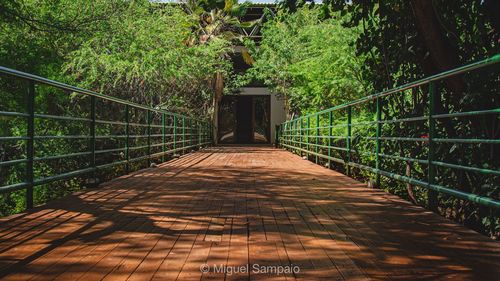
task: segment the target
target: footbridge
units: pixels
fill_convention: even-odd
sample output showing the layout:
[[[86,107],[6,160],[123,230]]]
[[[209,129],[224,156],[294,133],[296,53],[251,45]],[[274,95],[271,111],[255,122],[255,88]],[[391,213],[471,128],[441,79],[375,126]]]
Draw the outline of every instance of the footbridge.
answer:
[[[287,121],[276,128],[275,145],[251,145],[213,146],[210,121],[138,104],[0,66],[1,80],[10,82],[8,90],[20,92],[19,97],[12,100],[13,108],[0,110],[2,129],[22,122],[24,130],[0,137],[2,148],[16,147],[0,160],[1,192],[5,202],[12,196],[25,198],[25,204],[14,214],[0,218],[0,280],[358,280],[493,280],[500,275],[500,243],[452,220],[453,214],[446,213],[458,200],[474,210],[474,214],[498,218],[499,140],[497,134],[462,135],[458,127],[479,128],[483,126],[497,128],[499,119],[498,93],[489,108],[442,108],[439,102],[453,94],[442,90],[449,79],[496,73],[497,80],[500,55],[344,104]],[[41,97],[73,94],[71,105],[74,115],[61,114]],[[415,108],[394,116],[390,107],[395,102]],[[426,103],[411,98],[416,91],[426,92]],[[59,191],[59,199],[46,198],[47,189]],[[403,133],[397,136],[385,134],[394,125]],[[49,134],[54,126],[64,129],[60,135]],[[360,118],[371,111],[373,118]]]

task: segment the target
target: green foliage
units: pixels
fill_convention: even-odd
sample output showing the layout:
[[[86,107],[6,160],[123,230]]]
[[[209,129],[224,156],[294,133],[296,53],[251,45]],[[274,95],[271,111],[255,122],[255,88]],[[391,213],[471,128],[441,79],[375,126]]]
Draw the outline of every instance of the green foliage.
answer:
[[[262,81],[274,91],[285,96],[292,112],[306,112],[329,107],[362,96],[371,89],[361,70],[364,56],[356,56],[355,41],[360,31],[359,28],[346,28],[341,24],[349,18],[343,17],[336,13],[334,18],[321,20],[322,11],[318,8],[302,8],[292,14],[280,12],[276,18],[269,21],[263,27],[263,39],[258,49],[251,41],[247,43],[255,62],[249,73],[250,77]]]
[[[341,26],[347,32],[355,30],[349,45],[355,44],[353,57],[361,59],[356,70],[370,84],[364,88],[380,91],[497,54],[499,49],[499,13],[495,1],[401,1],[326,0],[318,17],[318,25],[344,14]],[[279,44],[268,46],[279,50],[261,60],[257,59],[256,64],[262,74],[259,78],[289,96],[291,111],[316,111],[324,108],[310,93],[320,93],[317,100],[331,101],[330,97],[313,87],[299,92],[310,73],[295,78],[289,65],[292,55],[301,52],[294,47],[308,45],[299,40],[301,33],[308,29],[309,24],[298,24],[293,28],[286,29],[290,36]],[[481,110],[498,108],[498,93],[500,89],[498,73],[490,68],[448,79],[437,85],[439,94],[437,113]],[[442,194],[439,198],[439,213],[491,236],[499,236],[499,212]],[[440,161],[475,167],[487,167],[498,170],[500,163],[496,157],[498,146],[493,145],[455,144],[443,143],[436,146]],[[498,117],[488,116],[439,120],[435,131],[440,138],[477,138],[494,139],[498,137]],[[498,177],[440,167],[436,179],[437,183],[499,200]],[[382,117],[387,120],[428,115],[428,90],[426,86],[382,99]],[[382,153],[396,156],[426,159],[428,148],[419,142],[387,141],[382,143]],[[424,122],[384,124],[382,131],[384,136],[421,138],[428,132],[428,125]],[[409,172],[413,177],[426,180],[427,166],[384,159],[381,169],[404,175]],[[405,198],[409,198],[408,187],[400,182],[383,179],[383,188]],[[295,11],[297,7],[305,6],[297,10],[297,16],[310,12],[309,7],[301,1],[283,1],[286,10]],[[369,120],[375,110],[372,104],[360,109],[353,120]],[[373,152],[374,144],[359,140],[353,135],[360,152]],[[415,189],[416,202],[426,206],[427,194],[425,189]],[[333,93],[333,105],[344,103],[342,88]],[[264,49],[267,42],[276,42],[273,36],[286,34],[264,32]],[[373,159],[360,153],[354,156],[357,163],[370,163]],[[364,136],[373,136],[374,130],[363,128],[357,132]],[[369,179],[374,176],[357,170],[359,178]],[[325,59],[320,66],[327,69],[331,61]],[[375,92],[368,89],[363,95]],[[352,81],[357,78],[350,73]],[[328,7],[338,12],[331,13]],[[325,39],[325,45],[332,45]],[[445,46],[441,50],[435,46]],[[350,100],[360,96],[351,96]],[[346,155],[337,155],[340,159]],[[283,21],[279,16],[277,22]],[[315,73],[313,65],[311,73]]]
[[[188,113],[205,114],[210,106],[211,87],[210,82],[214,72],[230,72],[230,66],[227,60],[220,59],[228,51],[229,42],[218,38],[203,45],[186,46],[186,40],[190,35],[195,23],[189,19],[183,11],[175,7],[168,7],[150,12],[148,5],[136,5],[108,22],[106,30],[96,33],[78,49],[70,53],[66,68],[83,87],[97,90],[101,92],[154,106],[161,104],[162,108]]]
[[[178,7],[155,4],[145,0],[95,0],[59,0],[51,1],[29,0],[0,1],[0,65],[31,73],[137,102],[191,115],[208,116],[213,93],[212,80],[216,72],[231,76],[229,60],[224,54],[230,51],[230,42],[221,38],[216,38],[205,44],[190,44],[189,40],[196,34],[197,21]],[[37,113],[88,118],[89,99],[49,87],[37,85],[35,107]],[[0,111],[26,112],[27,83],[0,75]],[[89,151],[88,141],[84,139],[35,141],[35,157],[52,156],[78,152]],[[88,157],[80,156],[58,160],[35,161],[34,171],[35,179],[88,167]],[[37,119],[35,126],[37,135],[57,136],[62,135],[85,135],[89,128],[87,122],[74,122]],[[69,180],[36,187],[34,194],[35,204],[41,204],[51,199],[63,196],[81,187],[81,180]],[[25,190],[0,195],[0,216],[14,213],[24,210]],[[0,146],[0,162],[25,158],[25,141],[1,141]],[[0,135],[5,136],[26,136],[25,118],[0,117]],[[0,168],[0,186],[23,182],[26,176],[24,163]],[[124,120],[124,108],[104,103],[97,103],[97,117],[106,120]],[[98,135],[124,134],[123,127],[101,125],[96,129]],[[104,149],[124,147],[123,139],[97,142],[97,149]],[[109,153],[98,157],[105,163],[123,159],[123,154]],[[145,114],[132,111],[131,122],[144,122]],[[121,167],[99,176],[108,178],[124,171]],[[135,140],[134,145],[145,145],[146,139]],[[133,129],[130,134],[144,134],[144,131]],[[132,152],[139,154],[144,150],[136,150]],[[145,163],[136,163],[135,169]]]

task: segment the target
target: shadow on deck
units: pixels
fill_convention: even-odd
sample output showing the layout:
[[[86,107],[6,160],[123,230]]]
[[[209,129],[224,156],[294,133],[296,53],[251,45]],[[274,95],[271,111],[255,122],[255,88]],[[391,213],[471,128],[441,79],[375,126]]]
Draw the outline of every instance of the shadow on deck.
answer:
[[[207,149],[109,182],[97,189],[84,191],[37,208],[32,211],[0,219],[0,280],[195,280],[250,279],[274,280],[303,279],[314,280],[423,279],[491,280],[500,275],[500,247],[498,243],[390,194],[366,188],[360,183],[337,172],[320,167],[288,152],[266,147],[241,147],[234,146]],[[230,275],[218,272],[214,266],[227,265],[229,270],[248,263],[250,272],[239,272]],[[281,274],[257,272],[255,265],[266,266],[267,272],[281,265],[285,271],[296,265],[295,272]],[[209,264],[209,272],[201,274],[201,264]]]

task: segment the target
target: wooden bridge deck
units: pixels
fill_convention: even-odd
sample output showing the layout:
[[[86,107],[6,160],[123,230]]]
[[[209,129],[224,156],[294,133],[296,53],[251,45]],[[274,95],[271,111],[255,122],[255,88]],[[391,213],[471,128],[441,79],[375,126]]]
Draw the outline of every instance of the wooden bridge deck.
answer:
[[[84,191],[37,208],[32,211],[0,219],[0,280],[219,280],[246,279],[275,280],[365,280],[374,279],[437,280],[441,279],[464,280],[493,280],[500,276],[500,247],[498,243],[384,192],[365,188],[363,184],[338,173],[318,166],[290,153],[266,147],[227,147],[204,150],[109,182],[97,189]],[[248,271],[231,274],[217,272],[213,265],[227,265],[226,270],[249,264]],[[265,266],[267,270],[291,270],[291,264],[300,268],[300,272],[281,274],[256,272],[256,265]],[[210,272],[202,274],[199,267],[208,263]]]

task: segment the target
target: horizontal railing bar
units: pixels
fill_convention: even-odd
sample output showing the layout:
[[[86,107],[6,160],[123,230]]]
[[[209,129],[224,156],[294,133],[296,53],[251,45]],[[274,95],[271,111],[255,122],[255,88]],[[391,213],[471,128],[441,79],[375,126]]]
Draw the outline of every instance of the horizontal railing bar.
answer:
[[[429,141],[428,138],[420,138],[402,137],[380,137],[378,138],[379,140],[398,141],[406,141],[417,142],[421,141],[423,142],[427,142]],[[368,140],[377,140],[377,139],[377,137],[364,137],[360,136],[360,138]]]
[[[374,94],[367,96],[351,102],[346,103],[327,109],[311,114],[300,117],[305,118],[314,116],[318,114],[324,114],[333,111],[342,109],[363,103],[370,101],[376,100],[378,98],[384,97],[394,93],[402,92],[409,89],[428,84],[428,83],[464,73],[480,68],[500,62],[500,54],[495,55],[495,56],[460,67],[434,75],[409,83],[387,90]]]
[[[90,173],[97,169],[101,169],[109,166],[113,166],[121,164],[124,164],[128,161],[124,160],[123,161],[113,162],[113,163],[96,166],[96,168],[86,168],[51,176],[46,177],[35,180],[33,184],[36,186],[46,184],[57,181]],[[209,144],[212,142],[206,142],[195,145],[188,146],[157,153],[151,155],[147,155],[130,159],[130,162],[148,159],[150,157],[158,157],[165,154],[172,153],[177,151],[181,151],[190,148]],[[23,189],[29,186],[29,183],[24,182],[0,187],[0,194],[10,192],[17,190]],[[45,160],[40,158],[39,158],[36,160]],[[6,161],[0,163],[5,163]]]
[[[436,138],[432,140],[435,142],[450,143],[460,143],[479,144],[483,144],[481,143],[490,144],[500,144],[500,140],[498,139],[458,139],[440,138]]]
[[[452,118],[456,117],[473,116],[481,115],[494,114],[499,114],[500,112],[500,108],[498,109],[494,109],[477,111],[461,112],[444,114],[432,115],[433,118]]]
[[[419,117],[414,117],[395,119],[387,120],[383,120],[379,121],[379,123],[386,124],[391,123],[408,122],[420,121],[425,120],[425,122],[428,118],[428,116],[421,116]]]
[[[125,160],[122,160],[106,164],[103,164],[96,166],[96,169],[104,169],[110,167],[112,167],[118,165],[123,165],[128,163],[126,162],[130,162],[134,159],[130,159],[129,161]]]
[[[472,167],[448,163],[444,162],[434,161],[432,163],[439,166],[450,168],[465,170],[473,172],[477,172],[485,174],[500,175],[500,171],[488,169]],[[395,156],[396,155],[379,154],[379,156],[386,158],[394,159],[404,161],[416,162],[422,164],[428,164],[428,160],[407,157]],[[356,153],[367,155],[375,156],[375,153],[367,152],[356,151],[351,149],[351,152]],[[329,148],[336,149],[340,147],[333,147],[322,145],[317,145],[313,143],[308,144],[312,146],[316,146],[328,149]],[[307,144],[305,143],[292,140],[288,140],[289,142]],[[339,148],[343,150],[348,150],[343,148]]]
[[[0,137],[0,141],[14,141],[23,140],[27,140],[30,138],[26,136],[6,136],[8,137],[3,136],[5,137]]]
[[[478,172],[478,173],[495,175],[500,176],[500,171],[488,169],[473,167],[460,165],[443,162],[437,161],[432,161],[432,164],[439,166],[448,168],[464,170],[474,172]]]
[[[78,176],[89,173],[95,171],[95,168],[85,168],[83,169],[75,170],[70,172],[62,173],[57,175],[41,178],[34,181],[35,186],[39,185],[46,184],[56,181],[63,180],[69,178]]]
[[[88,122],[92,121],[91,119],[87,118],[77,117],[65,116],[61,116],[45,114],[34,114],[35,119],[36,118],[51,119],[63,120],[74,121],[81,121]]]
[[[28,117],[29,115],[30,114],[16,112],[2,111],[0,111],[0,115],[3,116],[21,117]]]
[[[39,76],[8,68],[0,66],[0,73],[2,73],[22,79],[39,83],[55,87],[63,90],[70,91],[82,94],[96,97],[101,99],[110,101],[125,105],[132,106],[132,107],[151,111],[159,113],[163,113],[171,116],[175,116],[188,119],[189,120],[194,118],[180,114],[169,112],[162,110],[128,101],[118,98],[111,96],[70,85],[60,82],[52,80]]]
[[[318,153],[312,152],[302,148],[297,147],[284,144],[281,145],[291,148],[289,149],[299,150],[306,153],[310,153],[309,154],[324,158],[325,159],[329,160],[343,164],[345,164],[345,161],[339,158],[328,156]]]
[[[118,121],[104,120],[96,119],[95,122],[98,123],[102,124],[119,125],[127,125],[127,123],[125,122]]]
[[[434,138],[433,140],[434,142],[451,143],[469,143],[478,144],[482,143],[491,144],[500,144],[500,140],[492,139],[458,139],[438,138]],[[396,141],[407,141],[418,142],[422,141],[423,142],[427,142],[430,140],[427,138],[416,138],[396,137],[380,137],[377,139],[381,140]],[[361,137],[361,138],[369,140],[376,140],[377,138],[375,137]]]
[[[347,136],[335,136],[319,135],[320,136],[312,135],[308,135],[310,136],[305,135],[302,137],[308,138],[306,137],[318,138],[335,139],[347,139],[351,138]],[[297,138],[301,136],[302,135],[280,135],[283,137],[297,137]]]
[[[12,184],[0,187],[0,194],[1,194],[14,191],[23,189],[29,186],[29,183],[25,182],[21,182],[21,183]]]
[[[49,156],[41,157],[35,157],[34,160],[37,161],[54,160],[67,158],[81,156],[85,156],[91,154],[91,152],[78,152],[80,153],[75,153],[60,155]]]
[[[331,146],[317,145],[313,143],[307,143],[294,140],[282,140],[282,142],[289,142],[301,144],[303,145],[318,146],[326,148],[331,148],[336,150],[347,151],[347,150],[348,149],[339,147]],[[351,151],[353,151],[352,149]]]
[[[358,168],[370,171],[377,174],[377,173],[384,176],[415,185],[425,188],[431,189],[439,192],[454,196],[458,198],[470,201],[486,206],[496,208],[500,208],[500,202],[490,198],[474,194],[461,191],[447,187],[435,184],[430,184],[426,182],[412,178],[374,168],[364,165],[352,162],[346,162],[338,158],[334,159],[331,157],[318,153],[297,147],[292,146],[282,143],[281,145],[313,155],[326,159],[327,159]],[[444,162],[436,162],[441,164]]]
[[[377,121],[364,121],[366,122],[361,122],[351,123],[350,126],[361,125],[372,125],[377,124]]]
[[[16,160],[11,160],[0,162],[0,167],[6,166],[10,166],[15,165],[21,163],[25,163],[29,160],[25,159],[14,159]]]
[[[293,129],[289,128],[282,130],[286,132],[301,131],[309,131],[319,129],[326,129],[338,127],[346,127],[349,125],[345,124],[335,124],[337,125],[327,126],[316,127],[304,128],[299,128]]]
[[[86,139],[91,138],[91,136],[83,135],[47,135],[45,136],[34,136],[34,139],[37,140],[58,139]]]
[[[130,122],[132,123],[127,123],[131,126],[139,126],[146,127],[150,126],[148,124],[138,123],[134,123]]]
[[[114,149],[110,149],[96,150],[95,152],[96,154],[105,153],[114,152],[123,151],[127,148],[112,148]]]
[[[393,155],[389,155],[380,153],[378,155],[381,157],[386,158],[399,160],[403,161],[416,162],[422,164],[428,164],[428,160],[419,159],[415,158],[405,157]]]
[[[98,139],[102,139],[121,138],[128,138],[126,137],[133,138],[141,138],[156,137],[169,136],[173,136],[173,134],[164,134],[166,135],[160,134],[152,134],[150,135],[127,135],[103,135],[97,136],[94,138]]]
[[[490,198],[482,196],[461,191],[447,187],[439,185],[429,183],[404,176],[394,173],[392,173],[360,164],[350,162],[346,164],[348,165],[362,169],[368,170],[375,173],[378,173],[384,176],[415,185],[425,188],[430,189],[456,197],[462,199],[478,203],[485,206],[492,207],[499,209],[500,207],[500,202]]]
[[[121,138],[127,138],[127,135],[96,135],[95,138],[98,139],[104,139]],[[131,137],[135,137],[132,135],[128,136]],[[140,136],[142,136],[141,134]]]

